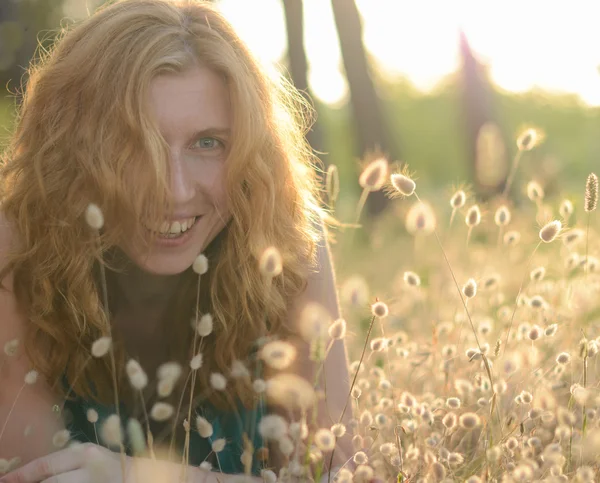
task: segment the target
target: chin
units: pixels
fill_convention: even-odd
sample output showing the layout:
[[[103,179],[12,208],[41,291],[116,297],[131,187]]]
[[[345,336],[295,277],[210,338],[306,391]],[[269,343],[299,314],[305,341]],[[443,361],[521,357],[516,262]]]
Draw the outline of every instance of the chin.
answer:
[[[133,260],[142,270],[155,275],[177,275],[183,273],[192,266],[195,259],[195,257],[191,259],[188,257],[162,257],[157,256],[151,257],[145,260]]]

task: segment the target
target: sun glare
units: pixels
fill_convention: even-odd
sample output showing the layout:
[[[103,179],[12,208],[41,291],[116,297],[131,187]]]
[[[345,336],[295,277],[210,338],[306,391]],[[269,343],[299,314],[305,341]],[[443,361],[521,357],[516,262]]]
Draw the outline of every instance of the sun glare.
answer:
[[[397,0],[356,0],[363,22],[365,47],[374,58],[377,66],[387,78],[405,76],[418,88],[424,91],[431,90],[447,75],[456,70],[460,64],[458,37],[461,30],[465,33],[474,52],[480,60],[488,66],[491,78],[500,88],[515,92],[539,88],[547,91],[576,94],[589,105],[600,105],[600,31],[594,24],[600,13],[600,2],[589,0],[573,0],[567,9],[562,2],[506,0],[502,1],[448,0],[421,0],[417,2],[401,2]],[[348,87],[343,75],[343,65],[330,2],[322,0],[304,0],[305,20],[305,46],[309,62],[309,79],[314,95],[327,104],[340,104],[346,100]],[[286,38],[283,10],[281,0],[221,0],[219,4],[223,12],[262,60],[267,63],[281,62],[285,58]]]

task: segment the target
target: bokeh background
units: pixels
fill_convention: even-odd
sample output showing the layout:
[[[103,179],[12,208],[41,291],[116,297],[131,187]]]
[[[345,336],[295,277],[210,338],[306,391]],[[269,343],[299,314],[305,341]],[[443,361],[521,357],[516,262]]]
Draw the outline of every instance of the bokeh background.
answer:
[[[448,199],[450,186],[468,182],[479,197],[486,199],[501,191],[516,147],[514,140],[523,127],[535,126],[543,131],[546,139],[519,167],[522,179],[535,179],[545,187],[547,196],[568,196],[571,191],[580,191],[583,178],[600,166],[600,31],[597,27],[600,3],[594,0],[551,1],[421,0],[213,0],[264,64],[285,74],[313,101],[319,118],[308,138],[327,166],[335,164],[340,174],[341,190],[335,214],[342,221],[352,222],[361,190],[357,180],[361,162],[373,151],[385,154],[389,160],[407,163],[416,172],[420,192],[441,200]],[[25,69],[37,49],[48,48],[59,29],[82,19],[100,5],[102,0],[0,0],[0,148],[10,134],[12,119]],[[364,214],[365,220],[375,219],[391,204],[380,192],[370,195]]]

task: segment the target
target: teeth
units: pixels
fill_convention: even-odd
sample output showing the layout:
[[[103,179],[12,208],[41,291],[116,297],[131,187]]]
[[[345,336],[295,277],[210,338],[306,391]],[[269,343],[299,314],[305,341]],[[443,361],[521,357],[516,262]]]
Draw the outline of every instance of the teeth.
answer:
[[[188,226],[188,222],[189,221],[185,220],[181,223],[181,231],[184,232],[187,230]]]
[[[162,224],[158,230],[161,235],[167,236],[178,235],[185,232],[191,228],[194,224],[196,220],[195,216],[181,221],[177,221],[170,223],[166,221],[162,223]]]
[[[176,221],[172,223],[170,227],[169,233],[173,234],[177,234],[181,232],[181,226],[180,222]]]

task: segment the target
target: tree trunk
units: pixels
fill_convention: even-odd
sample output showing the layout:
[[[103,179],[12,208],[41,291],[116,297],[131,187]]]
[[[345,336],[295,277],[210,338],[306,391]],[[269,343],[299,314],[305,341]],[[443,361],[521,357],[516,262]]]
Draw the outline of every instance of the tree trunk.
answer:
[[[398,155],[392,142],[390,133],[370,72],[370,68],[362,38],[362,26],[358,10],[354,0],[331,0],[335,22],[339,38],[342,56],[350,91],[352,111],[356,127],[361,159],[369,152],[380,151],[390,156],[390,161],[398,160]],[[367,209],[370,215],[377,215],[387,206],[387,199],[381,191],[369,194]]]
[[[283,0],[287,35],[287,52],[290,75],[295,86],[314,107],[310,90],[308,83],[308,66],[306,53],[304,47],[304,31],[303,0]],[[316,122],[307,134],[307,139],[312,148],[319,152],[323,152],[323,146],[322,131]],[[321,160],[327,165],[325,156],[321,154]]]

